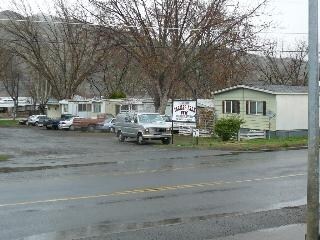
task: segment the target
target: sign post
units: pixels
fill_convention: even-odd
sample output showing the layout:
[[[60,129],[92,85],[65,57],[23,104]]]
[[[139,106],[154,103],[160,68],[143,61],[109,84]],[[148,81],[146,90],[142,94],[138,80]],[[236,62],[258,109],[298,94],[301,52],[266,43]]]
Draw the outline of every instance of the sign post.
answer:
[[[174,138],[173,131],[174,123],[173,125],[173,121],[171,118],[171,124],[172,122],[171,129],[171,144],[174,144]],[[173,100],[172,102],[172,107],[171,112],[173,117]]]

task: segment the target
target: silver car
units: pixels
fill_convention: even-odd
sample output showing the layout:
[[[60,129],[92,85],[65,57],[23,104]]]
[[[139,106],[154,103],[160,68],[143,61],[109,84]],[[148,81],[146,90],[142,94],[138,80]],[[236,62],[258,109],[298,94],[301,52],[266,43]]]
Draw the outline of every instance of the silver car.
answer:
[[[45,115],[31,115],[30,117],[29,115],[26,125],[30,126],[28,125],[38,126],[38,125],[40,118],[44,118],[47,116]]]
[[[103,122],[101,122],[96,125],[96,129],[98,130],[110,132],[114,132],[115,118],[109,118],[107,119]]]
[[[171,140],[171,129],[170,124],[166,123],[161,116],[157,113],[122,113],[117,115],[115,123],[115,132],[120,142],[124,142],[126,138],[135,138],[138,144],[143,144],[147,140],[161,140],[163,144],[169,144]]]

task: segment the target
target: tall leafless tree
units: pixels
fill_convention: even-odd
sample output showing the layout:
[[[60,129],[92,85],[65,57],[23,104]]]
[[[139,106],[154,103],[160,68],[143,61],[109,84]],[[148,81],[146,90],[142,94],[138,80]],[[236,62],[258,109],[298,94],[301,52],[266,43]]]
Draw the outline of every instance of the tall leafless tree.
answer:
[[[241,10],[238,5],[234,6],[232,11],[228,10],[229,0],[196,1],[192,0],[115,0],[104,1],[92,0],[90,1],[100,13],[93,13],[99,22],[107,26],[113,26],[114,40],[134,57],[143,71],[147,74],[149,80],[144,83],[145,88],[154,99],[156,110],[163,113],[168,100],[181,85],[192,66],[197,65],[204,54],[209,57],[210,53],[231,47],[235,50],[244,49],[253,45],[254,31],[251,20],[259,11],[266,1],[263,1],[251,9]]]
[[[203,54],[196,63],[191,66],[185,73],[180,91],[175,90],[176,97],[182,96],[185,98],[210,98],[215,90],[234,85],[241,84],[251,70],[250,66],[247,61],[246,53],[239,51],[233,51],[230,49],[221,50],[212,52],[211,55]]]
[[[109,50],[105,58],[101,62],[99,67],[96,73],[91,76],[88,80],[89,83],[93,92],[97,92],[101,96],[109,97],[116,93],[124,93],[131,96],[145,94],[144,88],[142,83],[145,76],[138,65],[134,58],[126,51],[122,47],[115,46]]]
[[[132,63],[132,58],[129,54],[118,47],[116,47],[109,50],[105,57],[100,63],[96,74],[92,75],[88,80],[89,83],[93,90],[98,92],[100,96],[109,96],[113,93],[118,92],[129,92],[127,81],[128,73],[130,70]]]
[[[101,27],[88,24],[88,22],[79,23],[74,16],[76,12],[82,20],[86,20],[86,16],[80,11],[71,10],[67,8],[62,0],[56,0],[56,8],[53,16],[40,15],[33,15],[29,10],[28,6],[24,0],[20,0],[20,5],[16,4],[18,11],[24,16],[16,20],[16,15],[12,16],[8,16],[10,21],[2,26],[12,39],[10,46],[16,54],[20,57],[37,72],[39,76],[51,86],[53,97],[60,99],[71,98],[76,91],[79,85],[87,79],[95,70],[98,65],[104,57],[105,49],[101,36]]]
[[[8,50],[3,48],[0,51],[0,81],[3,85],[6,91],[9,95],[13,101],[14,106],[13,109],[12,116],[15,121],[15,117],[16,119],[18,109],[19,99],[19,92],[21,83],[21,79],[22,75],[20,69],[20,63],[18,58]]]
[[[28,79],[24,84],[25,89],[26,88],[27,92],[32,99],[34,104],[34,105],[38,104],[38,108],[43,115],[45,112],[45,108],[48,101],[51,96],[51,91],[52,87],[49,85],[48,81],[31,68],[27,71],[28,73]]]

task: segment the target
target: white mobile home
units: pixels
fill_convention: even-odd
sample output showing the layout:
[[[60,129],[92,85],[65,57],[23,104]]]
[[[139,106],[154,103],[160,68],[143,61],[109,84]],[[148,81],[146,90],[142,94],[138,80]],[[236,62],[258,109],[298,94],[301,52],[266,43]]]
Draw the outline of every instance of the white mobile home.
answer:
[[[0,115],[8,117],[11,117],[13,113],[14,106],[14,102],[12,98],[10,97],[0,97]],[[34,106],[33,107],[33,103],[32,98],[28,97],[19,97],[18,100],[18,108],[17,110],[18,114],[27,113],[27,112],[32,110]]]

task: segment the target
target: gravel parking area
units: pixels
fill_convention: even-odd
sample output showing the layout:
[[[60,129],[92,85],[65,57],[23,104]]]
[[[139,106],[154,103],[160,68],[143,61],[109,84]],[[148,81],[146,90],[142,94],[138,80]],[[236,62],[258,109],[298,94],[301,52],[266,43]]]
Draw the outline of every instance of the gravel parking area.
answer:
[[[100,169],[107,167],[106,171],[120,171],[124,169],[128,170],[132,169],[137,170],[141,166],[145,167],[148,166],[152,167],[162,165],[166,166],[166,160],[177,166],[184,163],[197,161],[197,156],[209,156],[223,154],[227,153],[220,151],[187,149],[176,149],[164,146],[158,142],[152,142],[141,146],[136,144],[135,141],[127,141],[121,144],[113,133],[93,133],[77,131],[57,131],[34,127],[21,127],[19,128],[0,128],[0,143],[1,145],[0,154],[9,155],[10,157],[9,161],[0,162],[0,173],[9,173],[42,170],[77,168],[84,166],[91,166]]]
[[[2,165],[18,165],[22,167],[41,165],[54,166],[58,164],[68,165],[69,164],[87,164],[113,162],[118,160],[134,159],[134,156],[141,158],[139,152],[144,153],[150,151],[162,151],[149,144],[142,146],[138,146],[133,142],[119,143],[114,134],[101,132],[93,133],[77,131],[63,131],[47,130],[43,128],[31,127],[23,127],[19,128],[0,128],[0,141],[1,145],[0,154],[11,155],[11,160]]]

